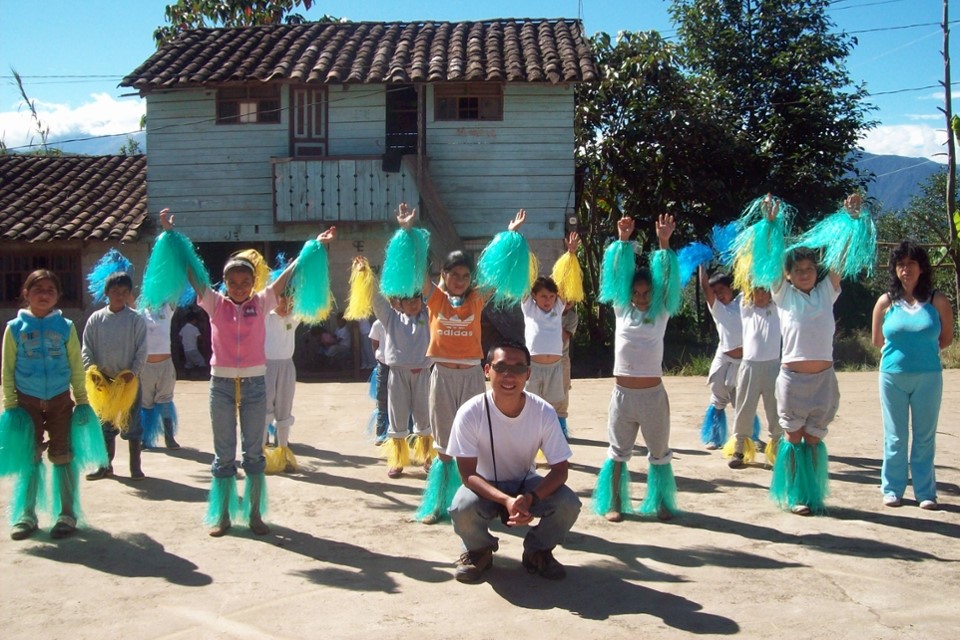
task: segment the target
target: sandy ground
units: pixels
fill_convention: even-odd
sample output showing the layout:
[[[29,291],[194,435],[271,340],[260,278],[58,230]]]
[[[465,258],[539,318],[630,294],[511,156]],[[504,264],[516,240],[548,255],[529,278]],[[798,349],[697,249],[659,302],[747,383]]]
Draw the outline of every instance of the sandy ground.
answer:
[[[960,370],[946,373],[937,458],[941,512],[921,511],[911,499],[898,509],[881,507],[878,484],[881,432],[875,373],[840,374],[842,406],[829,438],[832,492],[829,516],[805,518],[780,512],[766,498],[770,472],[759,465],[737,471],[728,469],[719,452],[707,452],[698,444],[698,425],[708,393],[700,378],[669,378],[666,382],[673,409],[674,465],[685,515],[669,523],[637,518],[610,525],[586,508],[606,448],[605,423],[611,380],[575,380],[570,421],[574,437],[571,483],[586,507],[558,557],[569,569],[568,579],[556,584],[528,574],[520,567],[521,538],[503,529],[495,566],[481,585],[461,585],[452,578],[459,543],[449,524],[426,526],[411,521],[425,475],[418,469],[393,482],[365,430],[372,406],[364,384],[300,384],[296,400],[295,451],[303,467],[298,474],[270,477],[272,534],[260,539],[238,526],[224,539],[210,539],[201,523],[212,460],[205,382],[180,382],[175,399],[181,416],[180,452],[153,451],[143,454],[147,480],[133,484],[126,476],[126,449],[117,454],[117,479],[83,483],[83,504],[90,524],[75,537],[56,543],[45,529],[27,541],[0,540],[0,619],[2,638],[456,638],[540,637],[545,638],[673,638],[690,633],[755,637],[957,638],[960,546]],[[639,455],[632,460],[634,500],[644,496],[646,461]],[[11,484],[4,483],[1,507],[6,507]]]

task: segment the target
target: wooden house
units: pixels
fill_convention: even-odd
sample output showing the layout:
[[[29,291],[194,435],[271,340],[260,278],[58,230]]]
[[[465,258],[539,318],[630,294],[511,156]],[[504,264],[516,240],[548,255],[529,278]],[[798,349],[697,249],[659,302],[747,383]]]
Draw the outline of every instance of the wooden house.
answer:
[[[188,31],[156,52],[120,83],[138,90],[147,101],[148,199],[151,216],[167,206],[177,215],[177,225],[198,244],[213,266],[238,245],[259,246],[269,254],[281,248],[291,252],[320,228],[336,224],[341,238],[332,251],[335,290],[342,301],[349,261],[359,251],[379,265],[384,242],[395,229],[394,210],[401,201],[419,207],[437,256],[455,248],[479,249],[521,208],[529,213],[524,233],[548,265],[563,249],[561,239],[575,209],[574,152],[574,93],[576,84],[597,78],[597,69],[580,21],[561,19],[502,19],[477,22],[318,23]]]
[[[109,249],[116,248],[128,258],[141,276],[149,248],[144,236],[147,219],[146,159],[143,155],[123,156],[48,156],[8,154],[0,156],[0,318],[4,323],[15,316],[20,307],[22,284],[29,273],[42,267],[58,273],[64,291],[59,306],[66,316],[77,322],[80,330],[88,316],[97,308],[86,290],[85,275]]]

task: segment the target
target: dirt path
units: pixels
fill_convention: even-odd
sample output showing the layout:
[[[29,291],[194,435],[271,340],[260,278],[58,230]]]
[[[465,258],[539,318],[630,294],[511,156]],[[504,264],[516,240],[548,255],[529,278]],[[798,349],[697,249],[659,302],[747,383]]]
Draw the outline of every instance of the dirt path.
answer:
[[[923,512],[909,499],[901,509],[882,508],[878,486],[881,433],[875,373],[840,374],[842,406],[828,439],[831,459],[831,511],[827,517],[804,518],[776,511],[766,496],[770,472],[758,465],[736,472],[698,444],[698,426],[708,393],[700,378],[667,378],[673,414],[674,466],[685,516],[668,523],[636,518],[615,526],[588,512],[589,496],[606,448],[605,425],[611,380],[575,380],[570,421],[574,452],[570,482],[586,506],[559,558],[569,568],[568,580],[554,584],[526,574],[520,566],[521,539],[502,531],[500,553],[486,583],[467,586],[452,580],[458,541],[449,525],[425,526],[409,521],[423,484],[422,471],[391,481],[364,429],[372,408],[364,384],[300,384],[296,403],[295,450],[303,466],[299,474],[270,478],[272,535],[259,540],[240,527],[223,539],[210,539],[201,524],[212,457],[205,382],[180,382],[175,400],[181,417],[181,451],[144,453],[145,482],[132,483],[124,477],[81,486],[90,525],[74,538],[54,544],[46,531],[23,543],[0,538],[0,621],[3,638],[421,638],[673,638],[690,633],[755,637],[956,638],[960,589],[960,371],[948,371],[938,436],[939,512]],[[639,455],[631,461],[634,500],[644,495],[646,463]],[[3,483],[1,507],[8,505],[10,483]],[[118,456],[117,471],[126,470],[125,448]]]

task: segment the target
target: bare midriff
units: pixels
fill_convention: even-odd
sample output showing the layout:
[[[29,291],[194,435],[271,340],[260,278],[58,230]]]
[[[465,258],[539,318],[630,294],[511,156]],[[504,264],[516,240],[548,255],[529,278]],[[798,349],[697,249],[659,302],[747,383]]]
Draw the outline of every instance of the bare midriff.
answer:
[[[476,365],[456,363],[442,362],[439,361],[435,363],[446,368],[457,369],[468,369]]]
[[[531,358],[532,362],[540,364],[552,364],[561,360],[562,356],[558,355],[532,355]]]
[[[162,362],[171,358],[171,354],[151,354],[147,356],[147,362],[150,363]]]
[[[822,372],[832,367],[833,361],[813,360],[808,361],[798,361],[782,364],[783,368],[796,373],[813,374]]]
[[[729,351],[725,352],[724,351],[724,355],[736,359],[741,359],[743,354],[743,347],[739,347]]]
[[[621,376],[616,376],[616,382],[619,386],[630,389],[645,389],[658,386],[662,381],[662,377],[643,377]]]

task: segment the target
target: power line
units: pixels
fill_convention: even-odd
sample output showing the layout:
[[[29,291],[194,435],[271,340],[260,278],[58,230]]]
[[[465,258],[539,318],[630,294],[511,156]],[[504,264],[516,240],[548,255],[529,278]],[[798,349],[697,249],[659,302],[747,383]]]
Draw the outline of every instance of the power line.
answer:
[[[866,33],[890,31],[907,29],[919,27],[934,26],[940,26],[941,22],[930,22],[926,23],[921,23],[906,25],[875,28],[845,32],[851,35]],[[952,20],[947,23],[950,24],[957,24],[960,20]]]

